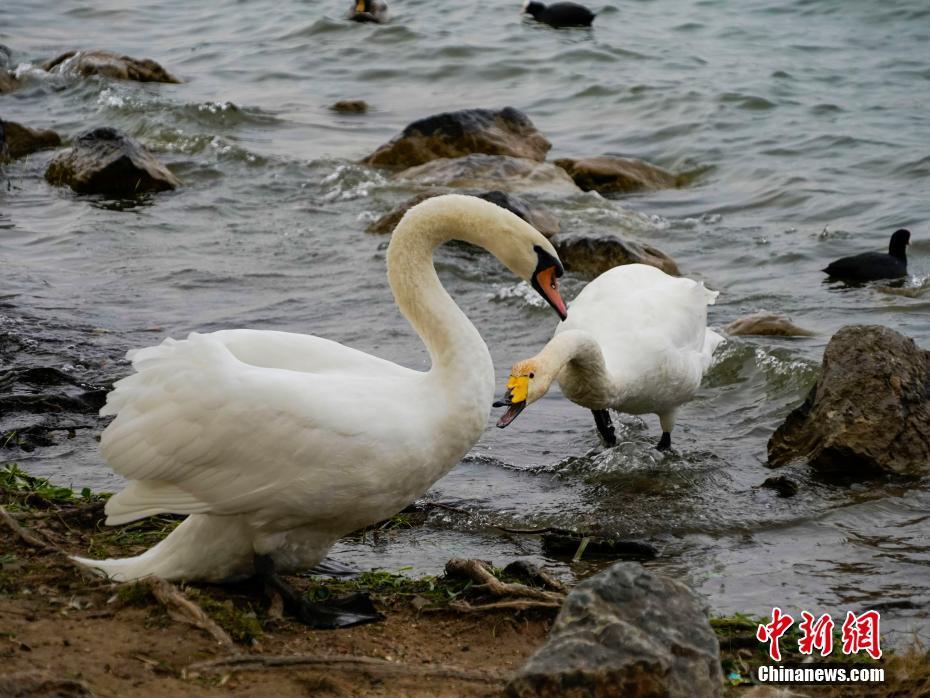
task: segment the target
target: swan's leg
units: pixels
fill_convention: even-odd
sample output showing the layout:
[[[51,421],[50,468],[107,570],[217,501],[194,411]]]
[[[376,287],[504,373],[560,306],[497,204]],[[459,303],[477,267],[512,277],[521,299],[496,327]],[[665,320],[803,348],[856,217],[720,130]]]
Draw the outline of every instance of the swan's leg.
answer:
[[[266,590],[280,594],[286,611],[295,617],[302,623],[316,629],[331,629],[345,627],[378,621],[383,618],[372,605],[370,598],[363,594],[356,594],[326,605],[312,603],[279,576],[275,570],[274,562],[270,555],[255,555],[254,562],[256,575],[264,582]]]
[[[658,415],[663,433],[656,447],[660,451],[671,450],[671,432],[675,424],[677,416],[677,409],[664,413]]]
[[[606,445],[610,447],[615,446],[617,442],[609,411],[605,409],[600,410],[592,410],[596,426],[598,431],[604,440]]]

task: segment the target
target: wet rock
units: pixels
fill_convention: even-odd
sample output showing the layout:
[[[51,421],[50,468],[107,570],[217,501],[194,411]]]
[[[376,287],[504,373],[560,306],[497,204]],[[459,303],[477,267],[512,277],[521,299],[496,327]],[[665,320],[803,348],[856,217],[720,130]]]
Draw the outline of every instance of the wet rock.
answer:
[[[108,78],[146,82],[181,83],[179,79],[169,73],[157,62],[148,58],[138,59],[107,50],[94,49],[78,51],[74,50],[66,52],[42,64],[43,69],[48,72],[73,73],[83,76],[100,75]]]
[[[815,333],[795,325],[787,316],[764,311],[760,311],[735,320],[725,327],[727,333],[734,336],[747,335],[770,336],[781,336],[785,337],[796,336],[813,336]]]
[[[718,641],[709,623],[706,604],[696,593],[677,580],[647,571],[640,564],[623,562],[580,583],[567,598],[555,622],[545,645],[535,653],[508,684],[505,694],[513,698],[570,696],[683,697],[721,695],[723,683]]]
[[[505,187],[509,190],[523,191],[532,190],[568,195],[579,192],[577,187],[562,169],[551,164],[523,158],[477,154],[460,157],[437,159],[424,164],[406,169],[394,175],[395,179],[433,186],[458,187],[480,189]]]
[[[532,206],[519,197],[497,190],[481,193],[475,195],[509,210],[525,220],[549,238],[559,232],[559,221],[552,213],[542,207]],[[406,211],[422,201],[444,193],[437,191],[430,191],[414,196],[369,225],[366,231],[375,234],[388,234],[392,232]]]
[[[0,94],[11,92],[20,86],[20,81],[15,78],[13,74],[4,68],[0,68]]]
[[[39,672],[21,672],[0,676],[0,696],[11,698],[93,698],[95,694],[85,682],[71,679],[55,677]]]
[[[341,113],[361,114],[369,112],[369,105],[363,100],[340,100],[330,106],[331,110]]]
[[[409,124],[400,135],[378,149],[364,161],[368,165],[402,168],[412,167],[440,158],[454,158],[475,153],[510,156],[542,162],[552,145],[538,131],[526,115],[510,106],[500,110],[472,109],[442,113]]]
[[[798,483],[785,476],[773,476],[766,479],[760,486],[775,490],[779,496],[787,498],[795,495],[799,490]]]
[[[802,405],[789,414],[785,421],[773,434],[768,444],[769,465],[775,467],[804,459],[825,476],[866,477],[878,474],[920,475],[930,473],[930,352],[920,349],[911,339],[887,327],[855,325],[842,328],[831,339],[824,353],[821,375]]]
[[[4,151],[9,159],[16,159],[40,150],[56,147],[61,144],[61,138],[55,131],[44,129],[34,129],[14,122],[0,120],[0,140],[3,144],[0,148],[0,160],[2,160]]]
[[[638,263],[654,266],[671,275],[678,276],[680,272],[674,260],[661,250],[650,245],[637,243],[611,234],[594,236],[585,236],[575,235],[556,238],[553,242],[561,260],[568,271],[593,279],[611,268],[627,264]]]
[[[645,190],[655,190],[673,188],[682,185],[679,176],[665,169],[640,160],[623,158],[612,156],[601,156],[581,159],[560,159],[555,161],[556,165],[565,169],[579,187],[586,191],[593,190],[603,193],[627,193]]]
[[[52,184],[69,186],[75,191],[81,193],[95,193],[118,197],[131,197],[142,193],[174,189],[182,183],[142,145],[117,129],[104,127],[91,130],[83,134],[76,140],[72,149],[64,153],[51,162],[45,174],[46,179]]]

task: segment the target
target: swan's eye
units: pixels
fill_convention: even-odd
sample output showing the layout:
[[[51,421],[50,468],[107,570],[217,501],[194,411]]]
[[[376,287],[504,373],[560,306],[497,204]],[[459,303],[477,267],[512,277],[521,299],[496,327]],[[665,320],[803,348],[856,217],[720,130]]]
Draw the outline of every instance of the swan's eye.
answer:
[[[536,376],[535,375],[532,371],[529,375],[529,378],[532,379]]]

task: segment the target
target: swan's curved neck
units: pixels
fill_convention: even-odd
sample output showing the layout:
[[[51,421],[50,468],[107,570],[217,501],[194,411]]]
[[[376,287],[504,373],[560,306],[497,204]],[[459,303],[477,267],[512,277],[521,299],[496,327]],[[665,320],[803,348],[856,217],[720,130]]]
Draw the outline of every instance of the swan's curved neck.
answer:
[[[559,377],[564,392],[579,392],[584,394],[585,403],[592,400],[599,402],[611,400],[616,389],[612,383],[600,345],[591,334],[583,330],[566,330],[555,335],[535,358],[540,373],[547,384]]]
[[[486,248],[490,247],[486,228],[478,229],[467,215],[442,215],[442,211],[433,206],[431,215],[406,215],[395,229],[387,254],[388,279],[399,308],[421,338],[428,350],[432,362],[431,377],[460,386],[459,390],[479,391],[478,398],[490,404],[493,394],[494,381],[493,366],[487,346],[476,329],[441,285],[433,263],[433,253],[436,247],[451,239],[463,240]]]

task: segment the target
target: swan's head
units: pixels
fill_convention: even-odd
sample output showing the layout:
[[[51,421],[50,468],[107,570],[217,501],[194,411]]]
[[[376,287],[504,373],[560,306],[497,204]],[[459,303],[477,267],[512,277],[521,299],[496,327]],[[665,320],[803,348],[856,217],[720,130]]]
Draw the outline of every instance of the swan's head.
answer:
[[[505,395],[503,399],[494,403],[494,407],[508,407],[507,411],[500,418],[497,423],[498,428],[504,428],[514,421],[519,414],[530,404],[541,398],[548,390],[552,380],[543,375],[545,367],[535,359],[528,359],[516,363],[512,367]]]

